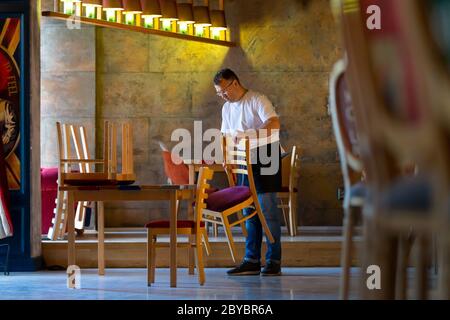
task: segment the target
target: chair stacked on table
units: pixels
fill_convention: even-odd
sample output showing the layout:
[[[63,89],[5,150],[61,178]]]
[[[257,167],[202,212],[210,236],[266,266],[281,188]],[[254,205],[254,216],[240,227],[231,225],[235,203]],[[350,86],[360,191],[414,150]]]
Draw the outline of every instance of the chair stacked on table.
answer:
[[[133,183],[135,179],[133,157],[133,150],[132,127],[130,123],[124,122],[121,126],[122,143],[121,157],[121,171],[118,170],[117,161],[118,124],[105,120],[104,127],[103,150],[103,157],[100,159],[94,159],[89,153],[89,149],[87,131],[85,127],[81,125],[56,123],[58,154],[58,187],[66,185],[103,185],[126,184]],[[55,202],[54,217],[50,228],[47,235],[50,240],[62,239],[65,235],[67,222],[66,218],[67,214],[67,192],[58,190]],[[80,202],[77,206],[75,218],[75,229],[81,234],[84,230],[86,211],[88,207],[93,208],[93,204],[86,202]]]

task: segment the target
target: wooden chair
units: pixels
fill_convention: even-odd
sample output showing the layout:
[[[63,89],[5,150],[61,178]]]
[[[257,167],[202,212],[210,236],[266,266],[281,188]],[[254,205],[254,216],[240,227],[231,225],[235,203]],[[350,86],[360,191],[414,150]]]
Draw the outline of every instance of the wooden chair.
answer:
[[[343,238],[341,256],[341,264],[342,270],[340,290],[340,295],[341,299],[348,299],[351,262],[352,242],[354,227],[355,215],[354,208],[360,208],[363,206],[366,189],[365,185],[362,181],[363,169],[363,165],[359,155],[359,147],[358,138],[353,111],[351,96],[347,85],[345,73],[346,66],[344,60],[340,60],[334,66],[330,79],[330,110],[332,118],[335,139],[337,144],[340,160],[342,174],[344,182],[344,196],[343,207],[344,211],[343,232]]]
[[[97,179],[103,181],[108,181],[108,164],[101,160],[94,160],[89,156],[86,130],[84,126],[80,126],[71,124],[63,124],[56,122],[58,150],[59,155],[58,186],[73,184],[83,183],[85,179]],[[67,222],[66,218],[67,214],[67,192],[59,191],[58,189],[54,214],[52,221],[52,227],[50,227],[47,235],[50,240],[62,239],[65,235]],[[75,223],[75,228],[79,234],[84,228],[85,214],[88,202],[81,202],[77,204]],[[104,167],[102,172],[92,172],[92,165],[96,164],[102,164]],[[76,156],[76,158],[71,155],[74,148]],[[78,166],[77,171],[72,168],[74,164]]]
[[[103,159],[92,159],[89,154],[88,149],[87,136],[85,127],[71,124],[66,124],[56,123],[59,160],[58,181],[58,186],[67,185],[95,185],[115,184],[119,183],[124,184],[128,184],[135,181],[132,148],[132,131],[130,123],[122,123],[122,167],[119,173],[117,169],[117,124],[105,120],[104,130],[103,155]],[[67,222],[65,218],[67,211],[67,192],[57,192],[56,205],[54,212],[55,216],[52,220],[52,227],[49,228],[48,235],[49,239],[54,240],[63,238],[65,234]],[[82,233],[84,229],[85,212],[88,206],[93,207],[87,202],[82,202],[77,205],[75,221],[75,228],[78,233]],[[77,157],[72,156],[73,149]],[[100,202],[98,206],[104,206]],[[78,169],[73,168],[74,164]],[[101,167],[99,170],[97,166]]]
[[[178,185],[189,184],[189,170],[187,166],[183,163],[176,164],[172,159],[173,156],[169,150],[163,142],[159,142],[163,158],[164,166],[164,171],[167,177],[169,184],[174,184]],[[206,249],[208,255],[210,254],[211,250],[207,234],[209,233],[207,231],[204,235],[203,239]],[[216,191],[219,189],[213,188],[209,188],[205,190],[208,194]],[[189,208],[188,213],[192,214],[191,208]],[[208,227],[205,223],[205,229],[208,230]],[[179,158],[180,162],[183,160]]]
[[[195,220],[177,220],[177,235],[188,235],[188,243],[177,243],[177,247],[186,247],[190,250],[195,247],[195,254],[198,276],[200,285],[204,285],[205,279],[202,246],[202,237],[206,237],[206,232],[202,218],[202,213],[206,206],[205,200],[209,197],[205,190],[209,188],[208,181],[212,179],[214,172],[208,168],[201,168],[197,185],[195,208]],[[170,224],[168,220],[163,221],[152,221],[146,224],[147,232],[147,280],[148,286],[155,282],[156,254],[156,248],[163,247],[168,247],[168,243],[158,242],[158,235],[170,235]],[[193,241],[191,241],[191,236],[193,236]]]
[[[242,139],[239,144],[234,144],[231,137],[223,137],[222,144],[225,169],[230,187],[215,192],[209,195],[206,201],[207,207],[203,212],[203,221],[223,226],[227,238],[228,244],[233,261],[236,262],[236,251],[231,228],[237,225],[241,225],[242,230],[246,233],[245,221],[257,215],[262,225],[263,229],[272,244],[274,240],[261,209],[257,196],[256,189],[254,182],[250,154],[249,139]],[[236,185],[236,174],[247,175],[249,183],[249,187]],[[254,209],[252,213],[246,216],[241,216],[241,210],[250,207]],[[232,223],[230,217],[234,217],[235,219]]]
[[[297,213],[298,185],[298,179],[300,163],[300,154],[298,146],[293,146],[290,155],[282,158],[282,191],[277,193],[277,197],[281,203],[277,207],[282,209],[284,220],[290,236],[297,236]]]
[[[402,22],[408,31],[406,35],[407,40],[414,49],[416,66],[422,78],[420,89],[425,93],[428,104],[432,110],[435,126],[444,134],[447,147],[440,151],[446,159],[447,174],[450,173],[450,66],[448,22],[450,18],[450,4],[446,1],[436,0],[427,2],[417,1],[403,1],[400,6],[404,13]],[[439,297],[446,300],[450,299],[450,238],[448,230],[450,230],[450,209],[446,210],[448,214],[442,216],[441,229],[437,236],[437,256],[441,258],[437,261],[438,269]],[[450,184],[447,184],[447,193],[450,208]],[[450,181],[450,175],[446,180]]]
[[[404,15],[401,6],[406,1],[376,1],[383,13],[383,30],[370,30],[366,27],[365,14],[369,1],[345,1],[342,18],[343,36],[348,57],[348,76],[361,144],[361,155],[370,192],[363,209],[364,239],[362,250],[362,270],[373,264],[379,265],[383,273],[381,279],[381,290],[368,290],[365,277],[361,283],[364,298],[387,299],[406,297],[406,277],[405,273],[408,250],[399,253],[404,247],[397,244],[409,245],[406,241],[412,233],[417,241],[419,248],[416,265],[416,293],[419,300],[427,297],[427,287],[428,243],[430,238],[440,227],[442,212],[447,212],[447,191],[448,177],[442,152],[445,148],[442,136],[436,129],[426,96],[421,88],[423,84],[414,59],[415,49],[406,40],[408,31],[401,22]],[[405,177],[403,167],[407,163],[415,163],[420,175]]]

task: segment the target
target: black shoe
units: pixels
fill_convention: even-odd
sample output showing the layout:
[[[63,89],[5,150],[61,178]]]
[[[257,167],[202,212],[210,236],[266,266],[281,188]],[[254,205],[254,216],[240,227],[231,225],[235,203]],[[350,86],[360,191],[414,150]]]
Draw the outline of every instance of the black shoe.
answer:
[[[260,263],[254,263],[246,261],[243,261],[239,266],[228,271],[227,270],[227,274],[231,276],[246,275],[259,275],[261,270],[261,268]]]
[[[262,276],[280,276],[281,274],[281,265],[276,263],[270,262],[269,260],[268,264],[267,262],[261,273]]]

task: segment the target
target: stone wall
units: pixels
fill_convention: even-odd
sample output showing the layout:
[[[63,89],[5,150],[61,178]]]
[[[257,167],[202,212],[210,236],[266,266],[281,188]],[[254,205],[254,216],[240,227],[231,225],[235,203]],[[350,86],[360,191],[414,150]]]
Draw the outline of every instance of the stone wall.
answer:
[[[54,123],[56,119],[85,122],[100,142],[102,135],[102,124],[105,119],[132,119],[134,126],[136,172],[140,183],[161,183],[166,180],[157,140],[169,142],[172,131],[177,128],[188,128],[192,133],[194,121],[203,121],[203,129],[220,128],[222,102],[215,94],[212,79],[218,69],[228,66],[237,72],[245,86],[266,94],[272,101],[281,118],[283,147],[290,149],[295,143],[302,150],[298,217],[301,225],[340,225],[342,221],[341,205],[336,199],[336,190],[342,183],[330,118],[327,113],[328,79],[332,65],[341,55],[338,36],[327,0],[299,1],[227,0],[225,6],[233,40],[240,45],[232,48],[117,30],[82,26],[82,30],[67,30],[64,24],[44,19],[42,34],[42,141],[43,165],[55,164]],[[140,226],[151,217],[166,215],[164,204],[120,203],[107,205],[107,226]],[[101,143],[97,143],[97,154],[101,152]]]

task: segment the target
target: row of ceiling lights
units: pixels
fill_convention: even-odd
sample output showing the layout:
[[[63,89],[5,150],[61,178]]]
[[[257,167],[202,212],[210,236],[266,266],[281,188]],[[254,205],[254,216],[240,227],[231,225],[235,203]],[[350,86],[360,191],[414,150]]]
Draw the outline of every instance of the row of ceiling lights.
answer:
[[[178,1],[174,0],[58,0],[58,10],[70,15],[74,15],[83,16],[94,19],[103,19],[112,22],[117,22],[149,28],[194,35],[204,37],[209,37],[219,40],[226,40],[226,34],[227,28],[225,16],[223,0],[218,0],[215,7],[207,0],[194,1],[192,0]]]

